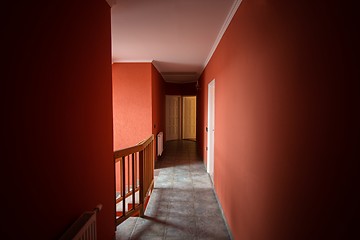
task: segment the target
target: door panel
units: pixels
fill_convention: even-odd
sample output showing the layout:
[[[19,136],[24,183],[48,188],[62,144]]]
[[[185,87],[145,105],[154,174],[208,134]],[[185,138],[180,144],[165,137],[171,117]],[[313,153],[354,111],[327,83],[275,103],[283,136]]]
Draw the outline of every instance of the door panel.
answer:
[[[183,127],[183,139],[196,139],[196,98],[195,96],[191,96],[189,97],[183,97],[183,123],[182,121]]]
[[[166,140],[175,140],[180,138],[180,130],[179,132],[180,126],[180,96],[176,96],[166,95]]]

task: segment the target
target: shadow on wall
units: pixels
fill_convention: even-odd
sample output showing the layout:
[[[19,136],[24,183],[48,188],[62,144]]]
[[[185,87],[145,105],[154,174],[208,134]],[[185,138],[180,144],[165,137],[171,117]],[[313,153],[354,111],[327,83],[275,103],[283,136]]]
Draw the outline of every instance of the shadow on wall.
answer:
[[[168,62],[154,61],[153,60],[153,65],[157,68],[163,77],[166,82],[179,83],[185,83],[196,82],[204,68],[200,65],[192,64],[184,64]]]

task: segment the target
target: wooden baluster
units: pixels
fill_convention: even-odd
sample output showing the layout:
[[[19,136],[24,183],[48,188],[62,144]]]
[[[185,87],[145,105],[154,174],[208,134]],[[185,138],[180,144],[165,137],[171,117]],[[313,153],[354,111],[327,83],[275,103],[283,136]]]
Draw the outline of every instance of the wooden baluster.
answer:
[[[149,191],[151,182],[151,168],[152,162],[151,164],[152,158],[152,149],[153,151],[152,147],[151,142],[148,147],[148,152],[149,150],[148,157],[148,174],[147,172],[148,178],[148,182],[147,191]]]
[[[144,172],[145,177],[145,181],[144,185],[145,189],[144,191],[146,192],[144,192],[146,195],[148,188],[148,151],[149,153],[148,148],[147,146],[145,149],[145,161],[144,159],[145,163],[145,174]],[[144,196],[145,198],[145,195]]]
[[[151,182],[151,170],[152,162],[151,164],[153,151],[152,146],[150,142],[149,147],[148,163],[148,188],[147,186],[148,190],[149,190]]]
[[[140,212],[140,216],[143,217],[144,215],[144,153],[145,152],[141,151],[139,153],[139,171],[140,185],[139,194]]]
[[[144,180],[143,184],[144,188],[144,196],[145,198],[146,190],[146,183],[147,177],[146,179],[147,167],[146,155],[147,157],[146,151],[146,147],[143,151],[144,156],[143,159],[144,157],[143,163],[144,161],[143,165],[144,164],[143,168],[144,170],[143,169],[144,173],[143,171],[144,178],[143,176]]]
[[[123,212],[122,216],[125,216],[125,203],[126,199],[125,194],[125,167],[126,169],[125,162],[125,157],[122,157],[122,160],[121,160],[123,164],[122,173],[122,189],[123,187],[122,192],[123,199],[122,201],[123,205],[122,203],[123,207]]]
[[[120,175],[118,180],[120,187],[120,197],[123,197],[123,189],[122,180],[123,168],[123,164],[121,160],[121,159],[118,161],[120,165]]]
[[[151,161],[152,166],[151,169],[151,183],[154,179],[154,160],[155,162],[154,153],[154,142],[151,143],[153,151],[153,152],[151,156],[152,160]]]
[[[153,166],[152,168],[153,164],[153,144],[151,141],[150,145],[149,149],[150,147],[149,166],[149,189],[150,187],[150,186],[152,178],[153,170],[152,172]]]
[[[135,187],[136,189],[135,184],[135,169],[134,165],[135,161],[134,157],[135,159],[135,155],[133,152],[132,157],[132,198],[133,208],[131,209],[135,209]]]
[[[127,158],[127,193],[131,192],[130,191],[130,155],[128,155]]]
[[[137,170],[138,172],[137,167],[137,153],[135,153],[134,156],[135,157],[134,161],[134,165],[135,173],[134,171],[135,185],[134,183],[135,189],[136,189],[138,185],[137,184]]]

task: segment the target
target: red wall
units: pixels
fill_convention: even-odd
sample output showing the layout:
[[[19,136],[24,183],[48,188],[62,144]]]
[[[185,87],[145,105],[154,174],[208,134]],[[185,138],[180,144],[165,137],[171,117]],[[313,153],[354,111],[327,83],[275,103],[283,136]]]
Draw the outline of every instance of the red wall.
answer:
[[[236,14],[202,75],[200,84],[201,88],[198,99],[198,142],[205,158],[207,111],[207,83],[216,78],[215,102],[215,188],[234,239],[350,239],[350,233],[359,237],[359,232],[355,230],[355,219],[359,215],[358,199],[354,192],[358,187],[355,183],[358,178],[354,163],[360,159],[357,149],[359,134],[359,76],[355,74],[355,50],[358,43],[355,38],[354,16],[338,2],[308,1],[249,1],[243,0]]]
[[[165,135],[165,84],[164,80],[161,75],[156,68],[152,65],[152,120],[152,133],[154,134],[155,138],[159,132],[163,132]],[[156,149],[155,150],[154,152],[156,155]],[[155,143],[154,146],[156,148],[156,145]]]
[[[58,239],[67,228],[85,211],[92,210],[99,202],[104,206],[98,216],[98,239],[113,239],[115,226],[114,195],[114,177],[112,124],[111,59],[111,24],[110,8],[104,0],[89,1],[85,4],[75,1],[64,0],[59,2],[45,1],[6,2],[3,8],[7,13],[7,23],[2,32],[5,42],[2,56],[5,63],[2,73],[1,102],[2,115],[1,138],[4,140],[1,147],[2,206],[2,221],[0,233],[2,239]]]
[[[164,131],[165,118],[164,91],[164,82],[162,77],[155,67],[150,63],[113,63],[112,71],[113,75],[113,105],[114,127],[114,150],[121,149],[135,145],[144,139],[146,139],[153,133],[155,137],[159,132]],[[118,164],[116,168],[116,175],[118,180],[120,175],[120,165]],[[120,191],[120,180],[116,184],[116,191]],[[154,159],[156,159],[156,144],[154,144]]]
[[[113,104],[114,126],[114,150],[129,147],[135,145],[144,139],[147,139],[152,133],[152,83],[151,79],[152,75],[152,63],[113,63]]]

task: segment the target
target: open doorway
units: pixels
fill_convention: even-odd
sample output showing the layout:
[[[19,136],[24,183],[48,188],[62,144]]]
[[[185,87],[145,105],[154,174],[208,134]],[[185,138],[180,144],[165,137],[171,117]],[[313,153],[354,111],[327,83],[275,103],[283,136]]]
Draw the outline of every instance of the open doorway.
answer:
[[[183,139],[196,141],[196,96],[188,96],[170,95],[166,95],[166,107],[165,111],[166,115],[166,122],[165,127],[166,131],[166,141]]]

